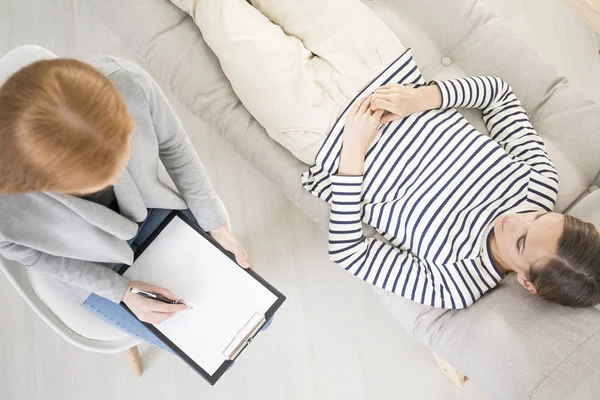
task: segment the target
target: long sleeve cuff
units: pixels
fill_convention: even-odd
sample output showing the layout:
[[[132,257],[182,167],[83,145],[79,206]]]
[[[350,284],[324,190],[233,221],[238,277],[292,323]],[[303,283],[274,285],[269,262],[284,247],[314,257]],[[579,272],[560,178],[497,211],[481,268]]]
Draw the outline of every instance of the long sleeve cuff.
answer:
[[[122,300],[129,285],[129,279],[128,279],[118,274],[116,274],[120,277],[114,279],[114,283],[110,289],[110,290],[105,291],[105,296],[104,297],[116,303],[120,303]]]
[[[361,175],[356,176],[340,175],[331,175],[332,189],[332,198],[334,202],[337,199],[344,202],[357,202],[360,206],[361,193],[361,189],[363,181],[363,176]]]
[[[333,232],[355,232],[360,231],[362,227],[361,218],[361,189],[363,181],[363,176],[351,176],[331,175],[332,189],[332,201],[330,222]]]
[[[219,198],[215,195],[208,200],[201,203],[203,204],[198,204],[198,202],[189,202],[188,205],[199,225],[206,231],[210,231],[223,225],[228,222],[228,216],[223,204]]]
[[[453,96],[454,91],[450,85],[449,81],[434,80],[430,82],[429,81],[429,85],[433,85],[433,84],[437,85],[441,93],[442,100],[441,105],[439,109],[443,110],[448,108],[457,107],[456,100],[456,96]]]

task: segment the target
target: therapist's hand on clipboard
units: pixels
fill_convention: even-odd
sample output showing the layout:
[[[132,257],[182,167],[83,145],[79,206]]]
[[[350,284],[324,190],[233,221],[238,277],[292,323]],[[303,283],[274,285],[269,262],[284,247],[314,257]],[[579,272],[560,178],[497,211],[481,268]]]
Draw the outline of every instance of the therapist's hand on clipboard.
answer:
[[[133,288],[163,296],[174,301],[178,300],[177,296],[167,289],[142,282],[135,281],[131,281],[122,300],[127,306],[137,317],[140,321],[152,324],[157,324],[166,320],[177,312],[186,310],[190,307],[184,304],[170,304],[136,294],[129,289]],[[244,268],[250,268],[247,253],[225,224],[208,232],[224,249],[234,254],[237,263]]]
[[[184,304],[170,304],[141,296],[131,291],[131,288],[139,289],[148,292],[161,295],[174,301],[178,300],[177,296],[167,289],[142,282],[136,281],[130,281],[129,285],[122,300],[127,306],[137,317],[140,321],[152,324],[157,324],[166,320],[177,312],[186,310],[190,307]]]
[[[250,264],[248,262],[248,257],[247,253],[240,243],[233,235],[229,230],[229,228],[225,224],[208,232],[224,249],[234,254],[237,263],[246,269],[251,268]]]

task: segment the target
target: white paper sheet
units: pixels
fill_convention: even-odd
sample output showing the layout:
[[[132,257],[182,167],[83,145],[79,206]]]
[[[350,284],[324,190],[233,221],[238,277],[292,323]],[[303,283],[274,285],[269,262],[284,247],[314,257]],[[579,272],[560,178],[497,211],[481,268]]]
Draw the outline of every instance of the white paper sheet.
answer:
[[[159,330],[207,372],[212,376],[226,359],[223,355],[223,351],[241,328],[245,325],[256,312],[266,313],[278,298],[178,217],[175,217],[133,264],[124,275],[130,279],[145,282],[167,288],[195,309],[180,312],[161,324],[155,325]]]

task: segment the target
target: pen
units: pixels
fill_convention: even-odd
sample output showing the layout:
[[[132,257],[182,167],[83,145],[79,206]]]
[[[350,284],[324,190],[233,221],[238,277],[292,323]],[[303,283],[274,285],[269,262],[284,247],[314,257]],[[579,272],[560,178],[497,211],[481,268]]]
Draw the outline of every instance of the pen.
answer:
[[[130,291],[131,292],[138,295],[165,303],[172,304],[181,304],[186,305],[185,303],[181,302],[178,300],[172,300],[165,297],[161,295],[148,292],[135,288],[131,288]],[[193,309],[194,308],[188,305],[189,309]]]

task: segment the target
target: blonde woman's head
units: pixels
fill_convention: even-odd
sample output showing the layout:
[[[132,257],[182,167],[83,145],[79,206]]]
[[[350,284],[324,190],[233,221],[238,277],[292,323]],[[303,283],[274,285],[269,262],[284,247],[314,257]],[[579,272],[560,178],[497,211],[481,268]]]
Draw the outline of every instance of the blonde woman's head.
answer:
[[[40,191],[50,191],[80,195],[92,193],[115,183],[128,161],[130,149],[130,136],[134,123],[121,96],[107,78],[88,64],[72,59],[55,59],[36,62],[23,68],[11,76],[0,88],[0,193],[20,193]]]

